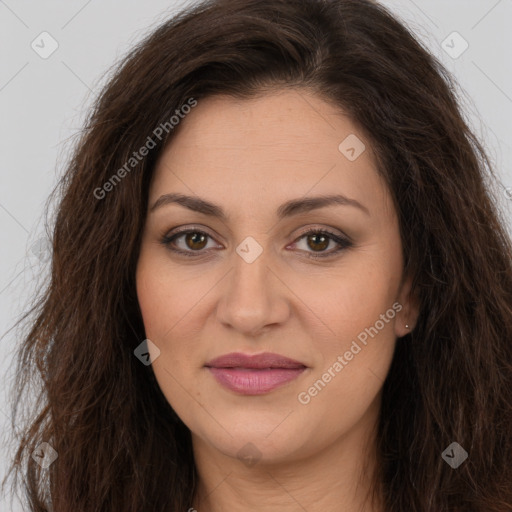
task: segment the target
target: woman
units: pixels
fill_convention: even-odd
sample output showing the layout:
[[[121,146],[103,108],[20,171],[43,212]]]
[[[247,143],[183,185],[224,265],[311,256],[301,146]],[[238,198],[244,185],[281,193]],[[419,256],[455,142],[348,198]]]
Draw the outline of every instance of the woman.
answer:
[[[512,511],[512,248],[486,183],[490,166],[484,151],[462,118],[447,71],[380,5],[370,0],[216,0],[198,5],[165,23],[127,55],[98,100],[64,178],[54,232],[51,282],[34,311],[36,318],[20,352],[16,399],[22,397],[30,376],[39,371],[44,384],[41,399],[27,423],[13,468],[21,476],[31,510],[80,511],[360,510],[371,511]]]

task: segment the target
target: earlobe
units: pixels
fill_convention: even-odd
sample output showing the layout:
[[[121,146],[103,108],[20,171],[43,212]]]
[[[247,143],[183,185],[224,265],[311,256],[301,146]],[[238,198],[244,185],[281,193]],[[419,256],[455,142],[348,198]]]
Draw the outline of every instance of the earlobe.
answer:
[[[408,277],[404,282],[399,293],[398,302],[402,305],[402,309],[395,319],[395,333],[397,337],[402,337],[413,331],[418,319],[420,307],[420,303],[417,294],[412,292],[412,278]]]

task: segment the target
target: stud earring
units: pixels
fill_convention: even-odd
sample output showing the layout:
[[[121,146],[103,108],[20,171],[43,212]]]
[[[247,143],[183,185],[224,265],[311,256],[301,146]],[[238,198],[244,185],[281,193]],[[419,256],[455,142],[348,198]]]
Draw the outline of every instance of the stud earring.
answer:
[[[409,329],[409,325],[407,323],[405,326],[406,329]]]

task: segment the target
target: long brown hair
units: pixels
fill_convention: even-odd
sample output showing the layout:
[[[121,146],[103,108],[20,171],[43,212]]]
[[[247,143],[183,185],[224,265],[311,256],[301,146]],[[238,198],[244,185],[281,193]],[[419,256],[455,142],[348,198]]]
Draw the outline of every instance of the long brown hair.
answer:
[[[51,277],[30,313],[30,328],[19,351],[12,419],[23,433],[12,469],[32,511],[53,511],[176,511],[190,508],[197,481],[189,432],[161,393],[152,371],[133,355],[145,336],[135,290],[135,269],[147,204],[148,188],[156,160],[177,129],[169,120],[183,111],[183,106],[217,93],[243,98],[281,87],[307,88],[347,113],[367,133],[398,210],[406,273],[413,277],[413,290],[422,306],[415,331],[397,341],[395,356],[384,387],[378,435],[380,477],[374,488],[384,496],[387,511],[428,512],[469,511],[504,512],[512,509],[512,246],[492,197],[492,167],[484,149],[465,122],[456,98],[456,84],[439,62],[382,6],[370,0],[213,0],[191,7],[161,25],[122,60],[94,105],[65,174],[54,192],[59,201],[53,231]],[[45,470],[29,455],[43,442],[47,442],[58,452],[58,459]],[[455,470],[442,457],[443,451],[455,441],[468,452],[468,459]],[[19,406],[33,383],[43,390],[29,417],[20,417]],[[130,160],[150,140],[155,143],[143,158]]]

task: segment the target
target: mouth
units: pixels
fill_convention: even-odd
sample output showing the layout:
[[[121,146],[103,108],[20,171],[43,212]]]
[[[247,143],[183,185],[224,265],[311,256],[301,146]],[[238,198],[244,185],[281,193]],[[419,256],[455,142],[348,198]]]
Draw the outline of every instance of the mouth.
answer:
[[[216,358],[205,365],[215,378],[219,384],[236,393],[247,395],[259,395],[267,393],[297,378],[306,370],[307,366],[302,363],[278,354],[266,353],[255,355],[248,355],[240,353],[232,353]]]

